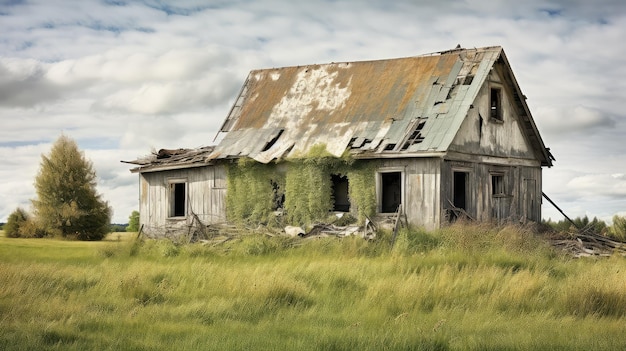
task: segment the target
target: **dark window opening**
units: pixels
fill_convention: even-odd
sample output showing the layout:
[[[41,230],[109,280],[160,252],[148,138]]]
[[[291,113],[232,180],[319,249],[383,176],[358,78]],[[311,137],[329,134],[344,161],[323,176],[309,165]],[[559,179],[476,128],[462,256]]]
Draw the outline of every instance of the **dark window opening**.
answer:
[[[501,93],[500,89],[492,88],[490,94],[490,117],[495,119],[498,120],[502,120],[501,101]]]
[[[393,150],[396,146],[396,144],[387,144],[384,149],[385,151],[389,151]]]
[[[186,215],[186,183],[170,183],[171,195],[171,210],[170,217],[182,217]]]
[[[468,174],[465,172],[454,172],[453,186],[453,201],[454,207],[463,209],[467,211],[467,184]]]
[[[277,141],[285,130],[281,129],[274,138],[273,138],[266,144],[262,150],[262,152],[269,150]]]
[[[273,189],[272,210],[275,211],[284,208],[285,196],[284,191],[283,191],[278,183],[272,180],[271,179],[272,191]]]
[[[333,211],[344,212],[349,212],[350,208],[349,191],[349,186],[348,177],[335,174],[331,176],[332,184],[332,191],[334,202]]]
[[[505,195],[504,176],[502,175],[493,175],[491,176],[492,186],[492,195],[497,196],[501,196]]]
[[[369,143],[371,143],[372,140],[361,137],[356,138],[354,137],[352,138],[351,139],[349,145],[350,149],[353,149],[360,148]]]
[[[387,173],[380,173],[381,181],[381,213],[395,213],[401,203],[402,197],[401,176],[401,172],[391,172]]]
[[[470,75],[468,75],[467,77],[466,75],[465,81],[464,79],[463,85],[471,85],[471,84],[473,80],[474,76]]]

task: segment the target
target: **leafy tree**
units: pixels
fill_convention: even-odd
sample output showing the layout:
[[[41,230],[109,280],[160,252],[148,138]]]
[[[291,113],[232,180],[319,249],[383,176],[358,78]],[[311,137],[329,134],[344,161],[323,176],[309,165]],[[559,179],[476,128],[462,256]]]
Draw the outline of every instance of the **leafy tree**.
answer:
[[[134,210],[129,217],[129,222],[127,228],[126,226],[126,231],[131,232],[135,232],[139,231],[140,214],[138,211]]]
[[[614,238],[622,241],[626,241],[626,217],[618,216],[620,215],[615,215],[612,219],[613,224],[610,228],[609,231],[609,235]]]
[[[16,238],[21,236],[21,230],[24,226],[24,224],[28,221],[29,217],[27,213],[21,208],[19,207],[9,215],[6,225],[4,226],[5,234],[8,237]]]
[[[42,155],[42,159],[39,172],[35,180],[35,186],[38,199],[32,201],[39,221],[44,224],[48,232],[65,237],[83,240],[100,240],[108,233],[111,215],[111,209],[105,201],[96,192],[96,175],[91,163],[78,148],[76,143],[69,137],[61,135],[53,145],[49,156]]]

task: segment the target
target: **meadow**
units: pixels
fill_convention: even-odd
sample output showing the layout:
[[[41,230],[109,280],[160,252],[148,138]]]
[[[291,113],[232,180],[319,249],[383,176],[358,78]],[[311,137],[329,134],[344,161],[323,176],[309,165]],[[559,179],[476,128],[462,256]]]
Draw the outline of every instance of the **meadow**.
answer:
[[[0,350],[435,350],[626,350],[626,258],[620,257],[574,259],[555,251],[530,230],[512,226],[497,227],[460,225],[429,233],[417,230],[403,230],[392,248],[388,235],[371,242],[357,237],[305,239],[248,235],[216,245],[189,244],[181,246],[166,240],[135,241],[135,234],[113,233],[103,242],[77,242],[48,239],[13,239],[0,237]]]

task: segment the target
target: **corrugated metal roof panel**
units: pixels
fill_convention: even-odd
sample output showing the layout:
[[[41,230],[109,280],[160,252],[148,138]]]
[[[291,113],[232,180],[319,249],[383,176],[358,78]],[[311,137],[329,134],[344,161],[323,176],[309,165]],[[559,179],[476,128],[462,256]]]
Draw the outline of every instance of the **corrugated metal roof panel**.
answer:
[[[500,47],[453,50],[442,54],[385,60],[290,67],[252,71],[222,128],[229,131],[216,148],[213,158],[248,156],[266,163],[275,158],[305,156],[313,146],[323,144],[332,155],[340,156],[347,148],[356,153],[415,152],[434,150],[444,151],[448,148],[487,74],[502,50]],[[425,123],[420,131],[419,142],[404,147],[414,129],[416,118],[422,118]],[[282,130],[280,137],[273,141],[277,130]],[[273,145],[267,150],[263,150],[269,143]]]

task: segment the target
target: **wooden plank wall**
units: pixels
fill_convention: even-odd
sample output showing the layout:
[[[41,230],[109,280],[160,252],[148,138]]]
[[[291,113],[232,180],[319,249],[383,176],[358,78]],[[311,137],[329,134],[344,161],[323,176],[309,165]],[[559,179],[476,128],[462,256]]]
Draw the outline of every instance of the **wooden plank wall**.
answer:
[[[457,171],[466,172],[468,176],[467,207],[466,211],[475,219],[481,221],[503,221],[507,220],[516,221],[541,221],[541,203],[542,171],[540,166],[534,167],[518,165],[503,165],[482,163],[451,161],[444,161],[442,167],[442,203],[443,209],[451,207],[449,201],[453,201],[453,172]],[[491,176],[495,174],[504,176],[505,196],[493,196]]]
[[[174,237],[185,231],[190,225],[197,224],[194,214],[203,224],[222,223],[226,220],[225,198],[226,192],[226,172],[224,167],[218,165],[176,170],[140,173],[140,221],[144,228],[146,235],[153,237]],[[187,216],[173,218],[169,217],[170,202],[169,195],[169,181],[174,179],[187,181]]]
[[[409,223],[430,230],[437,228],[439,226],[441,213],[440,198],[440,179],[441,159],[437,158],[422,158],[420,159],[391,159],[382,161],[380,166],[377,171],[379,172],[390,172],[400,171],[404,174],[403,178],[404,182],[403,207]],[[377,190],[378,201],[380,204],[380,185],[378,181]]]

